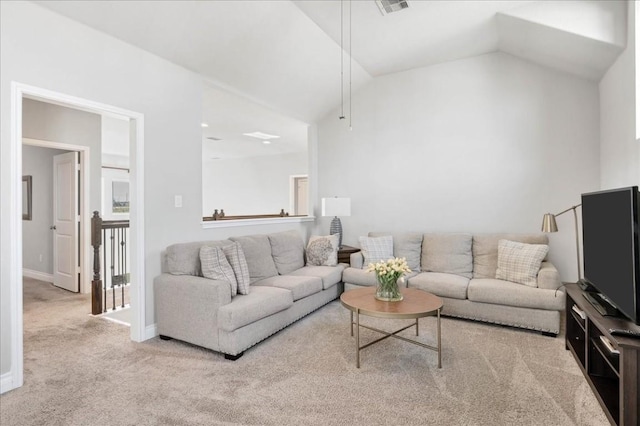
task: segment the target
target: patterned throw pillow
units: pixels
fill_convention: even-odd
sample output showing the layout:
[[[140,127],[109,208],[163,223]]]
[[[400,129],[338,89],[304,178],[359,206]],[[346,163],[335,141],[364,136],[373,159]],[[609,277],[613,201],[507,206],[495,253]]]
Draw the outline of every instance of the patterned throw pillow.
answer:
[[[209,279],[220,280],[229,282],[231,290],[231,297],[237,295],[238,285],[235,274],[232,267],[226,257],[223,251],[218,247],[202,246],[199,253],[202,271],[204,277]]]
[[[522,284],[533,287],[537,287],[537,276],[542,262],[548,252],[548,245],[538,244],[529,244],[516,242],[502,239],[498,243],[498,264],[496,274],[496,278]]]
[[[376,263],[382,260],[385,261],[393,257],[393,236],[383,236],[381,237],[360,237],[359,241],[364,260],[363,265],[363,269],[366,269],[370,263]]]
[[[234,272],[237,281],[238,289],[238,293],[244,295],[249,294],[250,280],[249,270],[245,256],[241,246],[238,242],[233,243],[233,244],[222,247],[224,253]]]
[[[337,234],[327,236],[311,236],[306,249],[307,266],[337,266],[337,255],[339,240],[339,235]]]

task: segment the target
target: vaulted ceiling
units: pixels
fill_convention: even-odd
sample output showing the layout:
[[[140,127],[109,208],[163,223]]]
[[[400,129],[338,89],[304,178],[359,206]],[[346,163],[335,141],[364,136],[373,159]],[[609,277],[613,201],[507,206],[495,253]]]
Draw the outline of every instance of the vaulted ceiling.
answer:
[[[277,1],[218,0],[212,1],[35,1],[40,5],[132,44],[200,74],[210,84],[233,92],[275,111],[305,123],[316,122],[341,102],[341,44],[344,48],[344,91],[348,90],[350,82],[354,92],[378,76],[497,51],[502,51],[538,64],[598,81],[624,48],[626,41],[626,1],[456,1],[410,0],[408,9],[383,15],[374,1],[325,0]]]

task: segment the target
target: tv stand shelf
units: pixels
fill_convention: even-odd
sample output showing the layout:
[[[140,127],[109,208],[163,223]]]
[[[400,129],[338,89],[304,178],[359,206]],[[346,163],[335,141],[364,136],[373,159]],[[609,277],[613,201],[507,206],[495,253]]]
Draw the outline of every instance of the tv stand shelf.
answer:
[[[640,327],[625,319],[618,317],[602,316],[587,300],[577,284],[567,284],[566,313],[566,349],[571,351],[610,422],[614,425],[628,426],[640,424],[640,339],[612,335],[607,331],[611,328],[640,329]]]

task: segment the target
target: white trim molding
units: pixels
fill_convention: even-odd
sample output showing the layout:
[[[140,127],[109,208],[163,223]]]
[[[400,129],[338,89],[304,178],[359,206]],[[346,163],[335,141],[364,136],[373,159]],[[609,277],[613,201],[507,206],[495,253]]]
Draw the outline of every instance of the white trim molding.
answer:
[[[129,120],[131,124],[131,158],[135,159],[131,175],[132,185],[131,189],[132,267],[131,306],[132,312],[131,339],[138,342],[144,340],[147,333],[145,326],[146,310],[145,303],[146,297],[144,231],[144,163],[144,114],[53,91],[12,81],[11,90],[10,150],[10,172],[8,202],[10,207],[9,222],[10,228],[9,232],[10,248],[8,253],[9,275],[10,330],[11,354],[11,370],[0,377],[2,386],[0,392],[5,392],[22,386],[24,381],[23,351],[22,244],[22,190],[22,99],[26,97],[32,99],[99,114],[108,114]]]
[[[34,279],[50,283],[53,283],[53,274],[43,272],[34,270],[27,269],[23,269],[22,275],[25,277]]]
[[[305,216],[303,217],[289,217],[267,218],[246,219],[230,220],[208,221],[204,221],[201,223],[203,229],[209,229],[222,228],[246,226],[275,224],[288,223],[292,223],[315,222],[315,216]]]
[[[145,328],[145,336],[144,334],[145,339],[144,340],[152,339],[158,335],[157,328],[157,324],[153,323],[155,324],[150,325]]]
[[[92,252],[90,243],[91,231],[90,195],[91,189],[89,184],[90,180],[90,172],[91,152],[89,147],[58,142],[26,138],[22,138],[22,144],[36,147],[51,148],[78,152],[80,159],[80,186],[82,193],[81,199],[82,203],[80,213],[81,222],[80,237],[82,244],[80,252],[80,260],[81,278],[79,291],[84,294],[91,293],[91,279],[92,275],[91,266]]]
[[[13,382],[14,378],[14,376],[11,371],[1,375],[0,378],[0,394],[9,391],[18,387],[20,386],[15,386]]]

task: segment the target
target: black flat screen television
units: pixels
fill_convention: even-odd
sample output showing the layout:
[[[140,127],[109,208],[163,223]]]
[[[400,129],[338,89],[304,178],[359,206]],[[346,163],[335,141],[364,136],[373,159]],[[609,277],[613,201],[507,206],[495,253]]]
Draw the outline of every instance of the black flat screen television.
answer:
[[[637,324],[640,324],[640,234],[639,201],[638,186],[582,194],[582,215],[584,262],[584,274],[586,282],[594,287],[604,300],[612,305],[622,314]]]

